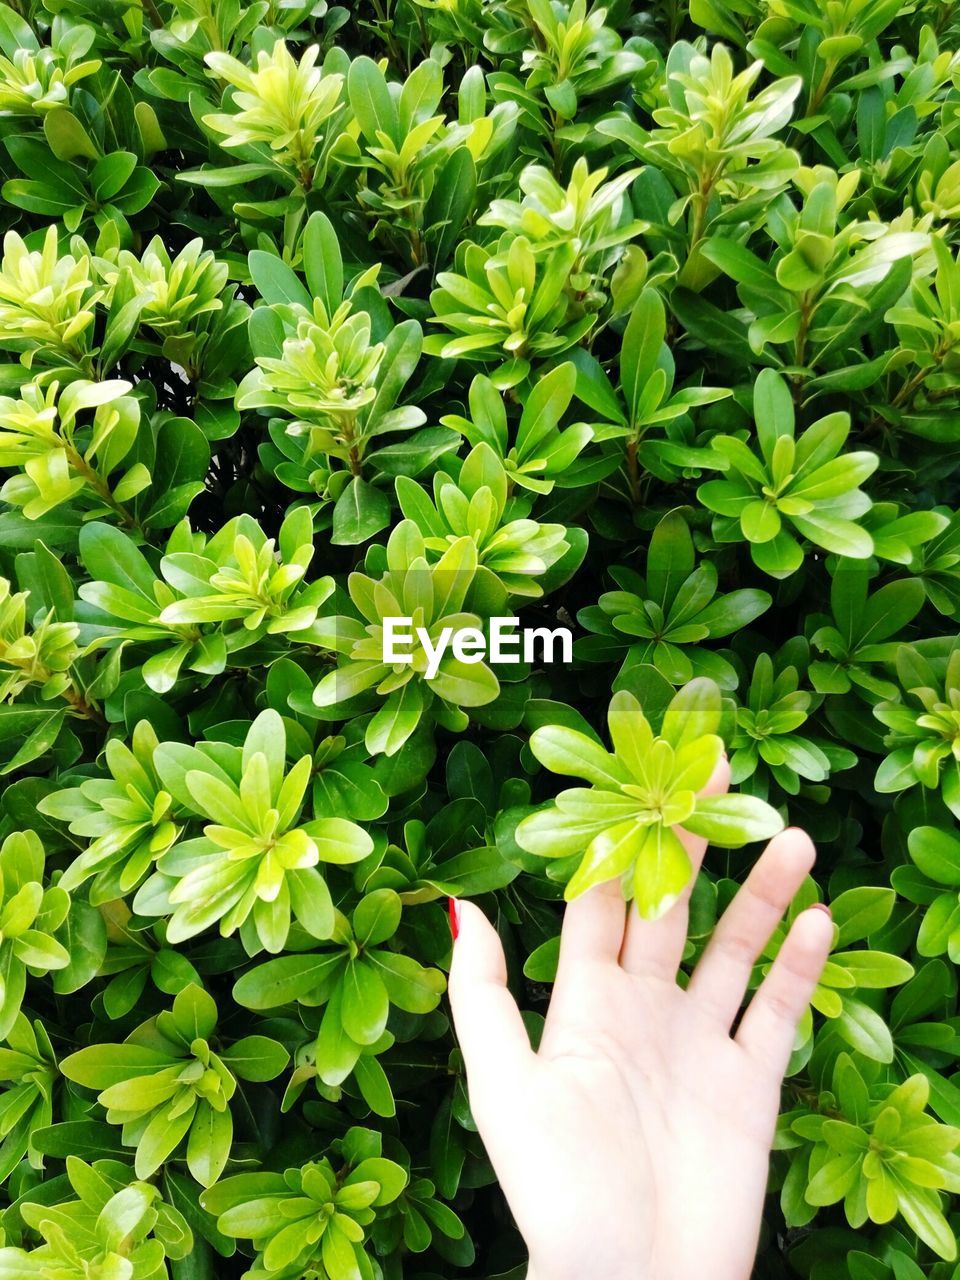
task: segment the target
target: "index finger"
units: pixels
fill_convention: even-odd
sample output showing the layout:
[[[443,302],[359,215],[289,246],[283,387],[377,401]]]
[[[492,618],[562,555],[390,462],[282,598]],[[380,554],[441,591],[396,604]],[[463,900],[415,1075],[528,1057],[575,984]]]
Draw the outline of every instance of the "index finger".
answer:
[[[706,840],[678,829],[677,833],[690,858],[693,869],[689,884],[675,904],[658,920],[645,920],[641,918],[635,905],[631,904],[619,962],[626,971],[636,975],[650,975],[674,981],[683,955],[689,923],[689,901],[708,844]],[[723,794],[729,789],[730,767],[725,755],[717,765],[703,792],[706,796]]]

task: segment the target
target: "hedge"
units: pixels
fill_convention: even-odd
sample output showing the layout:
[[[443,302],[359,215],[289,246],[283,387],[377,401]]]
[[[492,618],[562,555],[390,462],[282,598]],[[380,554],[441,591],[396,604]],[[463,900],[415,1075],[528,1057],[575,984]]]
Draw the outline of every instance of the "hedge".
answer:
[[[374,0],[348,8],[317,0],[19,0],[0,7],[0,172],[4,237],[0,281],[0,1167],[4,1280],[520,1278],[525,1256],[475,1127],[445,995],[447,895],[475,898],[499,928],[534,1042],[549,998],[564,899],[616,876],[644,915],[662,914],[691,878],[677,823],[715,844],[694,889],[688,970],[767,835],[789,822],[811,831],[820,861],[790,910],[830,903],[836,946],[798,1037],[784,1091],[757,1274],[770,1280],[955,1280],[960,1130],[960,833],[960,16],[951,0],[610,0]],[[487,628],[500,617],[574,636],[569,660],[430,657],[444,627]],[[385,629],[401,616],[420,628],[408,663],[387,661]],[[725,745],[735,785],[728,801],[696,797]],[[754,971],[757,985],[783,941],[779,930]]]

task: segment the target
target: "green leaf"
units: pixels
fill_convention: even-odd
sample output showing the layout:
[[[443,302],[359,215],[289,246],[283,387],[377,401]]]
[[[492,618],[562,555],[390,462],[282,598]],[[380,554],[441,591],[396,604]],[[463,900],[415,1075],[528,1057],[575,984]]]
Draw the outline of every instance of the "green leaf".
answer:
[[[684,823],[684,827],[692,834],[700,836],[720,847],[735,848],[750,842],[769,839],[784,828],[783,818],[770,805],[752,796],[727,794],[720,796],[706,796],[698,799],[696,810]]]
[[[115,197],[124,187],[136,168],[137,158],[132,152],[118,151],[99,159],[93,167],[91,174],[91,182],[94,194],[101,204]]]
[[[647,585],[650,595],[662,608],[667,609],[673,601],[682,582],[692,572],[695,562],[693,543],[686,521],[678,512],[670,512],[659,522],[651,537],[647,557]]]
[[[339,497],[334,507],[332,541],[339,545],[354,545],[369,540],[389,524],[391,519],[391,504],[386,492],[372,485],[359,476],[355,476]]]
[[[400,122],[397,108],[388,89],[383,73],[374,61],[365,55],[351,60],[347,83],[350,103],[366,142],[377,145],[379,131],[397,146],[401,143]]]
[[[194,1101],[187,1109],[176,1115],[171,1114],[172,1109],[160,1108],[153,1114],[138,1144],[135,1162],[136,1177],[143,1179],[151,1177],[177,1149],[189,1130],[198,1104]]]
[[[700,246],[700,253],[738,283],[745,284],[766,294],[772,293],[776,288],[776,281],[772,271],[761,259],[743,245],[730,239],[710,238]]]
[[[960,841],[950,833],[931,826],[920,826],[908,833],[908,846],[911,858],[923,873],[937,883],[953,887],[960,887]]]
[[[455,149],[444,162],[438,174],[435,185],[425,205],[424,216],[428,241],[432,246],[434,263],[441,267],[448,262],[468,217],[475,209],[477,189],[477,174],[475,161],[469,149],[463,146]]]
[[[295,303],[311,311],[311,299],[310,295],[292,269],[277,256],[262,250],[252,250],[248,256],[248,267],[253,282],[265,303]]]
[[[665,333],[665,312],[659,294],[650,288],[643,291],[632,310],[622,340],[620,362],[620,377],[627,403],[630,424],[636,423],[642,394],[653,376],[659,359]]]
[[[552,983],[556,977],[559,961],[560,939],[558,935],[546,941],[532,951],[525,962],[523,970],[525,976],[532,981],[546,983]]]
[[[87,1159],[116,1158],[129,1159],[129,1153],[122,1145],[119,1132],[107,1124],[92,1120],[62,1122],[34,1130],[31,1139],[36,1151],[63,1160],[81,1150]]]
[[[341,303],[343,292],[343,268],[338,238],[330,221],[324,213],[316,211],[310,215],[304,228],[302,243],[303,261],[307,284],[312,295],[321,300],[328,314],[332,314]]]
[[[906,1222],[929,1247],[940,1257],[950,1262],[955,1261],[957,1254],[957,1244],[955,1235],[939,1208],[939,1197],[924,1188],[916,1188],[900,1184],[897,1193],[898,1206]]]
[[[118,586],[146,598],[152,606],[154,602],[154,585],[157,580],[146,559],[129,538],[119,530],[108,525],[96,522],[85,525],[80,534],[79,546],[81,559],[90,577]]]
[[[253,1034],[234,1042],[231,1046],[220,1051],[220,1057],[233,1073],[241,1079],[254,1082],[263,1082],[275,1079],[283,1070],[289,1061],[290,1055],[283,1045],[265,1036]]]
[[[437,1005],[446,985],[443,976],[438,970],[425,968],[408,956],[379,949],[368,953],[370,961],[375,965],[391,1002],[406,1012],[423,1014],[432,1011]]]
[[[395,1162],[381,1157],[370,1157],[358,1163],[344,1181],[344,1186],[353,1186],[367,1182],[377,1183],[380,1189],[373,1203],[377,1206],[385,1205],[393,1202],[400,1196],[409,1181],[407,1172]]]
[[[350,1038],[343,1025],[342,1006],[342,986],[338,985],[332,993],[324,1012],[316,1042],[316,1065],[318,1074],[323,1082],[332,1086],[340,1084],[348,1077],[361,1053],[361,1047]]]
[[[674,695],[665,712],[660,734],[677,751],[703,737],[716,734],[720,724],[721,706],[719,687],[709,678],[698,678],[690,681]],[[615,699],[623,695],[617,694]]]
[[[200,1102],[191,1125],[187,1147],[187,1164],[190,1172],[201,1186],[208,1187],[218,1180],[229,1158],[233,1135],[233,1121],[229,1109],[220,1111],[205,1102]]]
[[[642,845],[637,857],[633,885],[633,894],[639,914],[643,919],[654,920],[664,915],[677,900],[689,883],[692,873],[690,858],[681,842],[672,831],[657,823],[644,831]]]
[[[129,1079],[152,1074],[170,1065],[171,1058],[162,1051],[135,1044],[118,1045],[93,1045],[70,1055],[61,1061],[60,1069],[67,1078],[88,1088],[100,1090]]]
[[[79,990],[91,982],[100,970],[107,952],[107,933],[105,921],[100,911],[84,902],[74,899],[71,903],[69,914],[58,932],[59,939],[69,955],[69,964],[54,974],[54,989],[59,994],[70,994]]]
[[[238,1004],[254,1010],[274,1009],[307,996],[327,983],[344,961],[338,953],[321,953],[304,956],[290,955],[269,961],[242,975],[233,986],[233,997]]]
[[[758,438],[762,451],[768,462],[772,457],[777,440],[783,435],[793,436],[794,414],[792,397],[784,379],[772,369],[764,369],[758,375],[754,390],[754,412]]]
[[[375,946],[384,942],[395,934],[400,924],[402,910],[401,899],[397,893],[389,889],[378,889],[364,896],[358,904],[353,917],[353,929],[358,942],[367,946]]]
[[[863,1002],[845,995],[843,999],[843,1010],[835,1024],[840,1035],[850,1046],[869,1059],[882,1063],[892,1062],[894,1057],[893,1040],[889,1029],[881,1016]]]
[[[614,756],[579,731],[559,725],[548,725],[535,730],[530,739],[530,749],[540,762],[553,772],[581,777],[597,786],[615,788],[630,779]]]
[[[914,967],[901,957],[878,951],[847,951],[834,956],[831,962],[837,965],[854,978],[858,987],[862,989],[880,989],[902,984],[910,979],[914,973]]]
[[[892,889],[879,886],[860,886],[848,890],[831,900],[830,907],[833,920],[838,929],[837,946],[843,947],[854,941],[866,938],[882,929],[889,919],[894,907],[896,895]]]
[[[385,1029],[389,1007],[387,992],[383,982],[373,966],[361,958],[348,962],[342,981],[342,1015],[344,1029],[351,1038],[359,1044],[368,1045],[376,1043]]]

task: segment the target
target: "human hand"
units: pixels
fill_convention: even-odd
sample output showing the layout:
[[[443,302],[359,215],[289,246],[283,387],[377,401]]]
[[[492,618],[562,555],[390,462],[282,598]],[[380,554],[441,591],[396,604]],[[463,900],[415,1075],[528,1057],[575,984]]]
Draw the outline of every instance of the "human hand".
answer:
[[[770,842],[715,930],[686,991],[676,981],[687,932],[689,891],[659,921],[644,921],[632,905],[627,912],[618,880],[599,886],[566,907],[558,971],[539,1051],[534,1054],[507,982],[500,937],[476,905],[456,903],[459,928],[450,974],[450,1000],[466,1067],[472,1113],[530,1255],[529,1280],[701,1280],[747,1280],[753,1267],[782,1081],[797,1029],[832,944],[833,925],[825,907],[800,913],[773,965],[732,1036],[754,963],[814,862],[814,847],[804,832],[789,828]],[[679,832],[696,869],[707,842]],[[706,789],[725,792],[730,771],[723,761]]]

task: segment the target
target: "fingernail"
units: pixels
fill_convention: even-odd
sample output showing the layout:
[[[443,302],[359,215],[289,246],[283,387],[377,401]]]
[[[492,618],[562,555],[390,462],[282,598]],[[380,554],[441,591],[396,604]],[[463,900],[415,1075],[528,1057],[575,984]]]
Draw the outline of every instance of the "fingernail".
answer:
[[[721,757],[723,760],[728,762],[729,759],[728,754],[726,750],[724,750]]]
[[[460,903],[454,898],[449,896],[448,901],[449,923],[453,940],[456,941],[459,933],[460,923]]]
[[[826,914],[832,920],[832,913],[830,907],[825,903],[817,902],[812,905],[810,909],[818,910]]]

